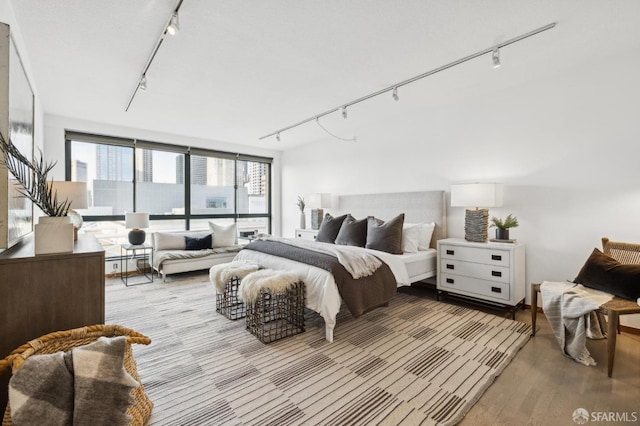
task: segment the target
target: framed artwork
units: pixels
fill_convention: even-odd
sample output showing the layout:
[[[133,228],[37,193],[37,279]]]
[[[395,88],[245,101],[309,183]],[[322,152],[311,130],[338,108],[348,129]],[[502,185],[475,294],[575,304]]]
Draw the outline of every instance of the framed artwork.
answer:
[[[8,67],[1,67],[4,72],[8,69],[9,86],[8,101],[8,128],[4,133],[27,158],[34,158],[34,94],[13,39],[9,32],[8,43]],[[19,193],[20,185],[14,177],[7,172],[8,181],[5,187],[7,192],[2,194],[3,200],[7,206],[6,213],[0,223],[4,228],[0,234],[6,236],[6,241],[0,241],[0,248],[10,248],[33,231],[33,203]]]

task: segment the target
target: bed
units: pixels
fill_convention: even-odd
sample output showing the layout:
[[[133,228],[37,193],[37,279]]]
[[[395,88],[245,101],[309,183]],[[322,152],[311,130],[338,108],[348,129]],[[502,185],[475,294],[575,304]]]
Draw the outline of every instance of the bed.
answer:
[[[378,257],[390,270],[393,276],[386,275],[387,287],[392,284],[394,295],[396,287],[408,285],[436,275],[436,240],[446,237],[446,207],[444,191],[426,191],[385,194],[349,195],[338,197],[338,207],[331,212],[333,216],[349,213],[356,218],[365,218],[371,215],[386,221],[404,212],[404,224],[431,223],[435,224],[428,249],[412,253],[392,254],[380,251],[361,248],[352,248]],[[334,274],[325,269],[285,257],[250,249],[244,249],[236,256],[236,260],[256,263],[266,268],[294,271],[306,285],[306,307],[320,313],[324,320],[326,341],[333,342],[337,315],[343,302]],[[295,239],[277,238],[269,238],[277,243],[291,244],[296,247],[313,249],[314,244],[320,252],[332,244],[316,243]],[[347,300],[347,305],[355,317],[369,308],[354,313]],[[382,306],[381,299],[376,299],[372,306]],[[342,250],[336,244],[334,250]],[[390,293],[386,290],[388,299]]]

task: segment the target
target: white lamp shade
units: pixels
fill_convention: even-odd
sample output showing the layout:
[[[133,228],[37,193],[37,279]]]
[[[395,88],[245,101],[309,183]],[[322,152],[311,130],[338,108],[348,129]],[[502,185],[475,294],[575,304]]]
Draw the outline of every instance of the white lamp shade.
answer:
[[[503,203],[503,185],[496,183],[475,183],[471,184],[455,184],[451,186],[451,207],[478,207],[482,208],[495,207],[501,207]]]
[[[88,208],[87,186],[85,182],[57,181],[50,181],[48,184],[59,201],[69,200],[70,204],[70,208],[74,210]]]
[[[332,197],[330,193],[316,193],[307,195],[306,203],[309,208],[315,209],[322,208],[320,209],[328,208],[332,208]]]
[[[130,229],[140,229],[149,227],[149,213],[130,212],[132,213],[125,213],[125,228]]]

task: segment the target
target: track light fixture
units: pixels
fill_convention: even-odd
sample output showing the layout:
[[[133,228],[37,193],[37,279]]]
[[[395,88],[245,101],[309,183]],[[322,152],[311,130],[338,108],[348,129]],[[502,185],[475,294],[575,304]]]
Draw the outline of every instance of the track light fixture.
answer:
[[[139,90],[145,91],[147,87],[146,73],[147,73],[167,34],[174,35],[179,31],[179,20],[178,16],[179,10],[184,0],[179,0],[177,5],[159,37],[140,75],[141,76],[134,89],[125,108],[125,112],[127,113],[135,97]]]
[[[500,66],[499,49],[503,47],[508,46],[535,35],[551,29],[555,27],[556,23],[554,22],[503,42],[495,46],[490,47],[418,75],[396,83],[391,86],[366,95],[337,107],[332,108],[316,115],[270,133],[259,138],[261,140],[302,125],[314,120],[319,124],[318,119],[326,115],[341,111],[344,118],[347,118],[346,105],[351,106],[370,99],[387,92],[392,91],[393,99],[397,101],[399,98],[397,94],[397,88],[422,79],[445,70],[452,68],[473,59],[492,53],[494,67]]]
[[[145,91],[147,88],[147,81],[146,76],[144,73],[139,83],[139,86],[140,90]]]
[[[167,33],[173,36],[174,35],[180,30],[179,25],[179,19],[178,14],[176,11],[172,16],[168,25],[166,29]]]
[[[492,53],[493,68],[497,68],[500,67],[501,64],[500,59],[500,52],[498,47],[495,47]]]

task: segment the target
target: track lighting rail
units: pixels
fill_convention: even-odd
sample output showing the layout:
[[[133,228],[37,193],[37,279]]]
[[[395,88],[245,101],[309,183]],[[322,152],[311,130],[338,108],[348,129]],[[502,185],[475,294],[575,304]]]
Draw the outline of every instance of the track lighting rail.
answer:
[[[349,102],[340,105],[286,127],[280,129],[263,136],[258,139],[261,140],[276,135],[279,141],[281,133],[320,118],[338,111],[342,111],[343,117],[346,117],[346,111],[347,107],[354,105],[385,93],[391,91],[396,95],[398,88],[466,62],[488,53],[492,53],[501,48],[512,44],[555,27],[556,23],[554,22],[526,33],[477,52],[416,76],[397,83]],[[393,97],[397,101],[396,96]]]

